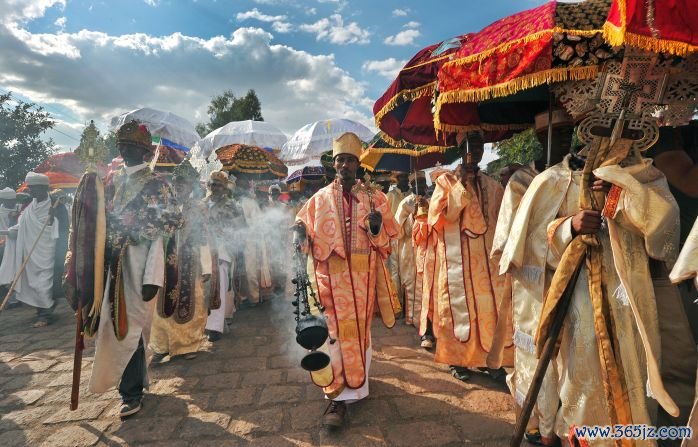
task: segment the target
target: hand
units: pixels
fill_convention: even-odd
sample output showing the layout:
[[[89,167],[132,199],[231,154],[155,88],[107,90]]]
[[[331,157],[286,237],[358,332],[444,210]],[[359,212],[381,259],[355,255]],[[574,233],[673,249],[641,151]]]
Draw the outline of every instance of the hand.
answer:
[[[612,186],[612,184],[603,180],[595,178],[594,178],[591,189],[594,191],[602,191],[606,194],[607,194]]]
[[[417,196],[416,205],[417,208],[428,208],[429,204],[425,197],[423,196]]]
[[[368,218],[369,224],[371,227],[373,233],[375,234],[379,231],[373,231],[375,228],[375,230],[379,230],[382,223],[382,216],[379,212],[375,211],[372,211],[372,212],[368,214]]]
[[[18,229],[14,228],[12,228],[8,230],[8,238],[14,240],[17,238],[18,233]]]
[[[55,207],[52,206],[49,210],[48,217],[48,225],[50,226],[53,224],[55,216]]]
[[[574,235],[583,234],[596,234],[601,228],[601,215],[599,211],[591,210],[582,210],[572,217],[572,230]]]
[[[301,244],[306,240],[307,234],[305,225],[301,222],[297,222],[292,228],[293,236],[292,240],[294,245]]]
[[[157,294],[159,287],[155,285],[143,285],[142,288],[142,297],[143,301],[148,302],[152,300]]]

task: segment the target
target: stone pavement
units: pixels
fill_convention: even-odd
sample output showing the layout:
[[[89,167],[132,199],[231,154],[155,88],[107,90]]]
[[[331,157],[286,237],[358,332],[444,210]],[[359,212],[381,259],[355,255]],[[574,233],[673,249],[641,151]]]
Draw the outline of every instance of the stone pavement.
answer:
[[[448,374],[446,367],[432,363],[430,354],[419,348],[416,330],[401,323],[389,331],[376,319],[373,334],[374,355],[371,373],[369,398],[349,407],[347,426],[337,433],[328,433],[320,428],[320,417],[326,405],[318,388],[310,383],[308,375],[298,365],[302,349],[295,345],[290,304],[278,300],[236,313],[232,331],[213,346],[207,345],[195,360],[174,359],[151,368],[151,388],[144,400],[144,409],[132,418],[122,421],[117,416],[120,403],[116,392],[93,396],[86,390],[94,351],[89,347],[84,353],[80,407],[72,413],[69,408],[73,361],[74,321],[72,313],[64,302],[57,307],[57,322],[47,328],[33,329],[34,310],[26,307],[11,309],[0,314],[0,446],[44,445],[49,446],[229,446],[246,445],[291,446],[361,446],[366,445],[425,446],[437,445],[504,446],[513,429],[514,415],[513,402],[503,385],[497,385],[486,377],[477,375],[466,384],[457,381]]]

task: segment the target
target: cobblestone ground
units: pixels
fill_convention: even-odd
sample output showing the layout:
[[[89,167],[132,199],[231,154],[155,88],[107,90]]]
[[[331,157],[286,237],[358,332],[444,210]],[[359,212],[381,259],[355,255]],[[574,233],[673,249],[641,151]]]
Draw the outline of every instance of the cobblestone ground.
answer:
[[[74,319],[68,306],[62,302],[57,309],[57,321],[47,328],[33,329],[34,310],[26,307],[10,309],[0,315],[0,446],[42,445],[53,446],[216,446],[259,445],[280,446],[443,445],[504,446],[513,429],[513,403],[504,386],[495,384],[487,377],[476,375],[467,385],[452,378],[445,367],[433,363],[430,354],[420,349],[415,329],[399,323],[390,331],[375,321],[373,336],[374,353],[368,399],[349,407],[348,424],[338,433],[328,433],[320,428],[320,416],[326,405],[318,388],[311,384],[308,376],[298,365],[301,352],[293,337],[289,304],[278,301],[238,312],[231,332],[213,346],[207,345],[195,360],[173,359],[151,368],[151,388],[144,400],[144,410],[123,422],[117,415],[120,402],[116,392],[92,396],[86,389],[94,351],[89,347],[84,354],[80,405],[77,411],[69,411],[73,361]]]

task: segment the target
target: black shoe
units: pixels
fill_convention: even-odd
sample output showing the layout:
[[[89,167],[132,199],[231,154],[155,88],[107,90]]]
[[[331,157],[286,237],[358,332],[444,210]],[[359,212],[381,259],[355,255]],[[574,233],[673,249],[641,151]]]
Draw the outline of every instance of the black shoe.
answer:
[[[429,350],[433,348],[434,342],[433,337],[432,337],[428,335],[425,335],[421,337],[420,346],[425,349]]]
[[[151,361],[152,364],[157,364],[162,363],[164,359],[170,353],[154,353],[154,354]]]
[[[220,332],[214,331],[209,331],[208,334],[208,340],[211,342],[215,342],[221,339],[222,334]]]
[[[467,368],[458,366],[450,366],[450,371],[452,376],[457,379],[464,382],[470,379],[470,375]]]
[[[125,418],[130,416],[136,413],[141,410],[142,406],[140,399],[135,401],[127,402],[122,403],[120,410],[120,417]]]
[[[322,421],[322,425],[327,428],[340,428],[343,424],[347,409],[346,403],[342,401],[331,401],[325,411],[323,415]]]

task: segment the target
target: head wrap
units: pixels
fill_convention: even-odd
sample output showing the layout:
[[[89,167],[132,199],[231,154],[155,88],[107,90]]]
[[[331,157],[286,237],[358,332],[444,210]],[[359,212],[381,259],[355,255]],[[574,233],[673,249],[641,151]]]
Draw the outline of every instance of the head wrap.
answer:
[[[33,172],[29,172],[25,178],[25,183],[29,186],[41,185],[45,186],[49,186],[49,178],[45,175]]]
[[[220,184],[226,186],[230,183],[230,179],[229,181],[228,176],[225,171],[214,171],[210,173],[209,184],[213,184],[215,183]]]
[[[341,154],[347,154],[352,155],[359,159],[363,150],[363,144],[357,135],[351,132],[347,132],[340,136],[340,137],[333,141],[333,146],[332,155],[333,159]]]
[[[377,172],[379,173],[375,173],[374,182],[378,183],[387,182],[391,182],[391,175],[390,173],[382,172]]]
[[[426,176],[425,172],[420,170],[421,171],[411,172],[409,175],[409,181],[412,182],[416,180],[417,179],[425,179],[426,181]]]
[[[134,120],[130,121],[131,122],[126,123],[119,128],[117,132],[117,144],[131,144],[142,148],[150,152],[153,150],[150,132],[145,125],[141,124]]]
[[[176,166],[173,172],[173,180],[175,181],[190,182],[195,181],[200,177],[199,173],[191,164],[188,159],[183,161],[183,162]]]
[[[274,190],[276,191],[280,194],[281,193],[281,189],[279,185],[274,184],[269,187],[268,192],[270,195]]]
[[[16,194],[14,190],[7,187],[1,190],[0,191],[0,199],[5,200],[15,200],[16,198]]]

